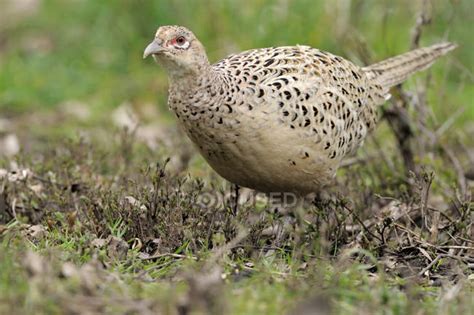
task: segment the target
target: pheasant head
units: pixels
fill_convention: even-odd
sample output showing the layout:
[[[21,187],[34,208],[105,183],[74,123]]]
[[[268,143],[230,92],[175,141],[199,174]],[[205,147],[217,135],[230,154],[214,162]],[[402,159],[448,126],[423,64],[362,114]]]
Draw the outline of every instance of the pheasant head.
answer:
[[[152,55],[156,62],[165,68],[171,79],[178,79],[185,76],[197,74],[205,68],[209,66],[209,62],[204,47],[192,32],[186,28],[181,26],[161,26],[156,32],[154,40],[146,47],[142,58]]]

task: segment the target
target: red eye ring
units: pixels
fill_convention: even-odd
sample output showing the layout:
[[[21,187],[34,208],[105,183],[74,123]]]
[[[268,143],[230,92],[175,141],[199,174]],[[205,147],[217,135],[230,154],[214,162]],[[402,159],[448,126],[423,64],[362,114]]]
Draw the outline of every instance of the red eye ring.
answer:
[[[180,36],[178,37],[173,41],[180,46],[184,45],[186,42],[186,38],[184,36]]]

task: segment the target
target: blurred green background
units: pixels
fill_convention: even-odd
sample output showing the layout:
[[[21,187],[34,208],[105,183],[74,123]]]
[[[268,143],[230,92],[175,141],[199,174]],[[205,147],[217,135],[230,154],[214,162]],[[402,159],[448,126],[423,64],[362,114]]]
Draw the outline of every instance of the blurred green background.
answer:
[[[206,46],[210,61],[216,61],[231,53],[252,48],[281,45],[306,44],[341,55],[361,65],[359,49],[364,45],[374,61],[407,51],[410,47],[410,34],[423,1],[403,0],[342,0],[338,1],[288,0],[119,0],[100,1],[95,0],[0,0],[0,114],[10,115],[55,109],[61,104],[72,100],[90,108],[95,121],[106,119],[111,111],[123,102],[130,102],[138,111],[143,104],[155,104],[166,113],[167,81],[165,73],[150,60],[142,60],[142,50],[152,38],[157,27],[166,24],[178,24],[188,26]],[[457,109],[464,106],[464,113],[455,124],[460,127],[474,121],[473,90],[474,43],[471,36],[474,23],[474,0],[441,0],[430,2],[432,22],[423,28],[422,45],[448,40],[460,43],[459,49],[433,67],[433,76],[428,96],[437,118],[442,121],[448,117]]]

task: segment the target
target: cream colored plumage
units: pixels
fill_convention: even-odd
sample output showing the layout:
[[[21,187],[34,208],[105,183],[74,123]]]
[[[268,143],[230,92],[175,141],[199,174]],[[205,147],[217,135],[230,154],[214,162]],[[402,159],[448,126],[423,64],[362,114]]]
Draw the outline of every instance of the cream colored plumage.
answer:
[[[343,158],[357,149],[377,123],[377,106],[382,104],[389,96],[389,88],[404,81],[412,73],[429,67],[435,60],[456,47],[450,43],[444,43],[425,48],[418,49],[364,68],[359,67],[341,57],[307,46],[295,46],[255,49],[232,55],[211,66],[208,60],[205,49],[192,32],[181,26],[164,26],[159,28],[152,43],[146,48],[144,56],[153,55],[156,61],[167,70],[169,77],[169,106],[176,115],[190,139],[196,144],[200,152],[215,171],[233,183],[265,192],[295,192],[303,194],[317,191],[332,179]]]

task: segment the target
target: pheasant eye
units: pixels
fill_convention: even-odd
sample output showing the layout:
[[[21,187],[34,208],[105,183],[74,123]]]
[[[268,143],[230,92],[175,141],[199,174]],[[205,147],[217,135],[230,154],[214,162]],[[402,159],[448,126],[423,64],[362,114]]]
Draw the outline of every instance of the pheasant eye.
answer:
[[[171,43],[175,48],[184,50],[189,48],[190,44],[188,40],[183,36],[181,36],[174,38],[171,42]]]
[[[180,36],[173,38],[171,41],[171,43],[175,48],[184,50],[185,49],[189,48],[190,43],[188,41],[184,36]]]

